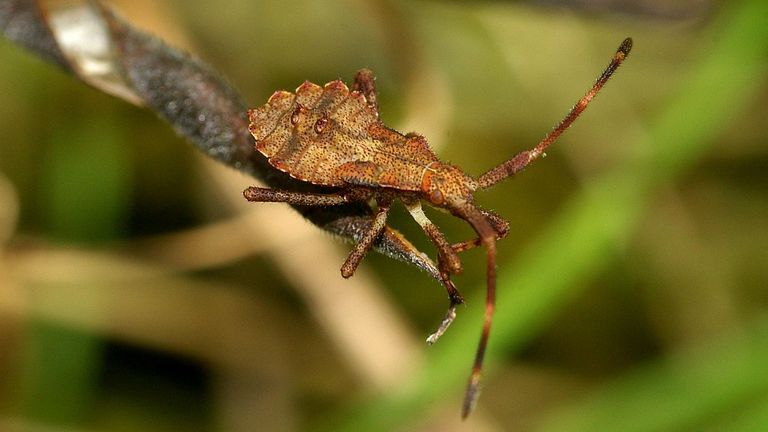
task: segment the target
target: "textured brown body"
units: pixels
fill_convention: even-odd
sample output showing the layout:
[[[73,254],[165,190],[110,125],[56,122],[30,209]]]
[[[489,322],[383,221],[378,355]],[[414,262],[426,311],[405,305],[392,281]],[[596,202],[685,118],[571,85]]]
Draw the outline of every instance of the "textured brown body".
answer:
[[[404,135],[383,125],[379,120],[377,112],[359,91],[350,91],[342,81],[333,81],[322,87],[307,81],[298,88],[295,94],[284,91],[275,92],[266,105],[249,111],[250,129],[256,140],[256,148],[269,159],[270,164],[298,179],[319,185],[332,186],[353,185],[390,188],[406,191],[419,191],[425,171],[431,165],[440,164],[422,136],[414,134]]]

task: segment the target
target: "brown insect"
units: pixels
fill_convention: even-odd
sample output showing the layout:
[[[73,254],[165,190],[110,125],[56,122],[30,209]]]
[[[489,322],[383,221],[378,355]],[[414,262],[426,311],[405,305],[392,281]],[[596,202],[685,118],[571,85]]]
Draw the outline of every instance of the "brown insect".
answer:
[[[462,273],[462,266],[458,253],[482,245],[487,253],[487,293],[483,328],[463,404],[462,417],[466,418],[473,409],[478,396],[482,365],[495,307],[496,273],[496,241],[507,234],[510,225],[499,216],[476,205],[472,196],[475,191],[488,188],[517,173],[542,155],[561,133],[573,123],[629,54],[633,42],[629,37],[622,42],[610,63],[590,89],[551,132],[533,148],[522,152],[476,178],[467,175],[458,167],[441,162],[430,149],[424,137],[414,133],[402,134],[385,126],[379,119],[373,73],[365,69],[358,72],[351,90],[338,79],[322,87],[307,81],[296,89],[295,94],[285,91],[275,92],[264,106],[249,110],[250,130],[256,141],[256,149],[269,159],[271,165],[299,180],[328,188],[329,193],[313,193],[250,187],[243,192],[247,200],[257,202],[283,202],[304,206],[331,206],[356,201],[375,202],[375,215],[369,228],[361,237],[341,267],[342,277],[351,277],[385,227],[387,216],[393,201],[399,199],[438,249],[438,267],[450,301],[448,312],[438,328],[427,340],[431,345],[443,334],[454,319],[456,306],[464,300],[450,279],[450,275]],[[446,210],[469,223],[479,236],[475,239],[451,245],[422,211],[421,201]]]

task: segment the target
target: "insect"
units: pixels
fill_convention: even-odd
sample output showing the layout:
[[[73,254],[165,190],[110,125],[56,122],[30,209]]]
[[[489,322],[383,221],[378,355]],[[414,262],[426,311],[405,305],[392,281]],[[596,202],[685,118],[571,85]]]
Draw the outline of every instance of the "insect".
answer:
[[[534,147],[524,151],[477,177],[470,176],[457,167],[440,161],[430,149],[425,138],[415,133],[403,134],[387,127],[380,121],[373,73],[365,68],[357,73],[351,90],[338,79],[321,86],[306,81],[293,92],[276,91],[265,105],[249,110],[250,130],[256,141],[256,150],[266,156],[272,166],[303,182],[326,187],[327,193],[304,192],[250,187],[243,192],[246,199],[255,202],[282,202],[304,206],[330,206],[359,201],[370,203],[374,216],[369,228],[360,237],[340,269],[344,278],[351,276],[385,227],[388,213],[394,201],[401,201],[436,247],[441,280],[447,291],[450,303],[448,311],[437,330],[427,340],[431,345],[444,333],[456,316],[456,306],[465,301],[449,278],[463,270],[458,253],[482,245],[487,255],[485,312],[483,326],[462,408],[462,417],[466,418],[474,408],[479,394],[481,371],[495,307],[496,275],[496,241],[508,234],[509,224],[498,215],[475,204],[472,193],[490,187],[515,174],[543,155],[545,151],[580,115],[628,55],[633,44],[630,37],[622,42],[611,61],[592,87],[574,106],[561,122]],[[478,235],[472,240],[451,244],[423,212],[421,202],[441,208],[468,222]]]

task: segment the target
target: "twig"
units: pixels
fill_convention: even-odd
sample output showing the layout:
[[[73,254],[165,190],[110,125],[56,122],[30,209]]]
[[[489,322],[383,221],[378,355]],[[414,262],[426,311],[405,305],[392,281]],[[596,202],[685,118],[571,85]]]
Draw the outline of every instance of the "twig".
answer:
[[[254,150],[245,115],[246,106],[239,94],[212,69],[201,61],[166,44],[159,39],[135,29],[98,1],[63,2],[61,6],[50,6],[51,2],[36,0],[2,0],[0,4],[0,29],[5,37],[60,67],[90,85],[134,104],[147,107],[155,112],[206,155],[227,165],[252,175],[271,187],[297,191],[323,191],[322,188],[298,181],[271,167],[263,156]],[[356,203],[329,207],[293,207],[314,224],[331,233],[356,241],[367,231],[372,221],[372,212],[368,205]],[[439,272],[433,262],[394,230],[388,227],[374,245],[377,250],[391,257],[415,265],[440,281]]]

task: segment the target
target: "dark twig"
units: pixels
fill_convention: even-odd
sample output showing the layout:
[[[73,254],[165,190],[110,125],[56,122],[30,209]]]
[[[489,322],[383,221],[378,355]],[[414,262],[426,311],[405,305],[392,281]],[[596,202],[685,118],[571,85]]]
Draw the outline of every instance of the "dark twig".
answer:
[[[206,64],[166,44],[158,38],[138,31],[97,1],[72,1],[58,7],[48,7],[48,2],[32,0],[0,0],[0,29],[5,37],[60,67],[90,85],[132,103],[150,108],[205,154],[225,164],[254,176],[273,188],[296,191],[324,192],[323,188],[297,181],[270,166],[262,155],[255,151],[246,116],[246,106],[239,94]],[[374,217],[369,206],[362,203],[351,203],[330,207],[293,207],[314,224],[331,233],[357,241],[368,231]],[[391,228],[387,227],[374,245],[377,250],[391,257],[415,265],[440,281],[440,273],[432,261]],[[80,38],[62,38],[77,32],[84,33]],[[97,60],[102,67],[96,70],[88,66]],[[104,51],[95,51],[99,45],[107,47]]]

